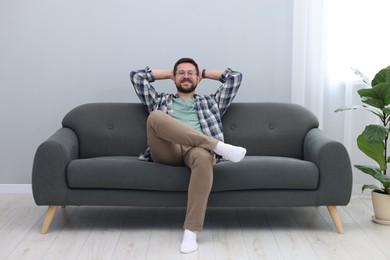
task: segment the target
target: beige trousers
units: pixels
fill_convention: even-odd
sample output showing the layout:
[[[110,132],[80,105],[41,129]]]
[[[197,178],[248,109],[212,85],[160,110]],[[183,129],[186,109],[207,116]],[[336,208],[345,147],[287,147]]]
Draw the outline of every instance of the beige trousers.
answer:
[[[213,166],[215,163],[215,157],[212,151],[218,143],[217,139],[207,136],[180,122],[165,113],[158,110],[150,113],[147,122],[147,135],[148,141],[151,151],[151,156],[154,162],[176,166],[185,165],[191,169],[191,176],[188,191],[188,196],[186,217],[184,225],[184,228],[194,231],[202,230],[205,216],[208,199],[211,190],[213,179]]]

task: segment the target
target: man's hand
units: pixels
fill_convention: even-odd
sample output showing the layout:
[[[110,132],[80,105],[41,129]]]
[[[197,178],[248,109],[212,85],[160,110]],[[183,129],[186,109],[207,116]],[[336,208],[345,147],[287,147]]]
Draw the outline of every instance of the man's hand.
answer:
[[[199,68],[198,75],[197,74],[198,80],[199,84],[203,78],[202,75],[203,69]]]

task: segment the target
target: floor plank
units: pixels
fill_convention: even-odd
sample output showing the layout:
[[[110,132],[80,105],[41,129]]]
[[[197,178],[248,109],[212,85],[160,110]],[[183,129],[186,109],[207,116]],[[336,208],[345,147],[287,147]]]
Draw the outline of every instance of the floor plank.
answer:
[[[35,224],[42,218],[46,211],[46,208],[36,206],[33,201],[31,196],[28,196],[19,194],[17,195],[1,195],[0,210],[1,214],[0,221],[0,240],[3,240],[0,244],[0,259],[5,259],[10,256],[31,231]]]
[[[238,217],[236,209],[221,209],[214,209],[210,212],[210,216],[212,223],[212,232],[213,240],[215,251],[215,259],[248,259],[249,257],[245,244],[245,240],[242,231],[240,223]]]
[[[338,259],[343,260],[352,258],[339,242],[338,240],[339,234],[332,229],[327,222],[323,219],[318,207],[304,207],[300,208],[292,208],[291,210],[293,215],[303,232],[305,237],[315,254],[318,259]]]
[[[128,209],[124,207],[103,207],[102,211],[85,243],[77,259],[112,259],[113,254],[117,246],[128,211]]]
[[[282,254],[283,259],[316,259],[316,256],[304,234],[299,225],[295,220],[291,212],[288,208],[272,208],[266,210],[266,215],[271,227],[274,236],[279,246],[279,249]]]
[[[345,233],[336,237],[337,241],[342,244],[343,247],[353,259],[389,259],[379,251],[374,243],[367,237],[363,231],[355,221],[348,215],[343,207],[338,207],[338,211],[340,215],[344,229]],[[337,232],[334,226],[328,211],[325,207],[320,207],[319,209],[322,216],[325,220],[331,227],[334,232]]]
[[[155,209],[148,208],[142,209],[130,208],[125,221],[122,232],[119,238],[117,246],[113,255],[113,259],[146,259],[148,253],[151,236],[155,215]]]
[[[63,259],[77,259],[84,246],[90,235],[97,221],[101,214],[103,207],[76,207],[74,212],[57,236],[55,243],[53,243],[46,253],[44,257],[46,259],[54,259],[58,260]],[[70,206],[65,209],[69,210]]]
[[[71,206],[57,211],[51,227],[46,235],[39,234],[47,207],[36,206],[30,194],[0,194],[0,259],[35,259],[170,259],[294,259],[389,259],[390,251],[390,226],[380,225],[370,221],[373,214],[370,197],[354,197],[348,206],[337,208],[346,234],[338,234],[326,207],[284,208],[209,208],[206,215],[205,229],[198,233],[199,251],[186,255],[180,254],[179,250],[183,232],[185,208],[151,208]]]
[[[380,251],[384,256],[390,257],[390,225],[381,225],[374,223],[371,219],[373,214],[372,207],[368,207],[364,200],[356,199],[351,201],[351,202],[348,206],[344,208],[345,211],[349,216],[357,225],[362,231],[365,236],[374,244],[376,249]]]
[[[252,209],[237,209],[239,219],[245,242],[246,248],[248,253],[249,259],[283,259],[283,256],[280,251],[277,241],[274,236],[269,223],[266,216],[264,209],[250,208]]]
[[[28,228],[29,232],[24,236],[23,240],[20,241],[15,249],[10,255],[7,259],[42,259],[48,250],[56,240],[60,231],[61,231],[65,224],[71,216],[74,210],[73,208],[61,209],[55,215],[51,226],[48,233],[44,235],[41,234],[40,231],[46,211],[46,207],[39,207],[31,205],[26,207],[32,209],[30,210],[35,210],[39,209],[40,213],[39,215],[40,217],[33,225]],[[21,215],[20,217],[24,219],[29,219],[30,215]]]
[[[152,232],[151,233],[150,242],[148,252],[146,259],[154,260],[155,259],[162,259],[171,260],[180,259],[180,245],[182,237],[183,229],[184,213],[184,209],[175,208],[171,209],[158,208],[156,209]]]

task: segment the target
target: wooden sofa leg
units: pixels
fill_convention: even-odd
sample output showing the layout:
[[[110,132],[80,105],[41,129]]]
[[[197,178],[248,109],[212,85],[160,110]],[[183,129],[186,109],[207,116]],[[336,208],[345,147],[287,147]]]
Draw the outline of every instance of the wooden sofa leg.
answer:
[[[44,221],[41,231],[41,234],[46,234],[51,224],[57,210],[58,206],[48,206],[48,208]]]
[[[337,210],[336,206],[327,206],[327,208],[335,225],[337,230],[339,234],[343,234],[344,232],[339,215],[337,211]]]

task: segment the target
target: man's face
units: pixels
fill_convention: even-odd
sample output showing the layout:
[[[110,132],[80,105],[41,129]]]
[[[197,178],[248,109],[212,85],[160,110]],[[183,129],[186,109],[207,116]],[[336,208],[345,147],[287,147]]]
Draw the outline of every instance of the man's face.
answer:
[[[199,82],[199,77],[196,73],[196,69],[194,65],[190,63],[182,63],[177,66],[176,74],[174,77],[174,81],[177,88],[178,92],[186,93],[190,93],[194,92]]]

